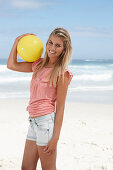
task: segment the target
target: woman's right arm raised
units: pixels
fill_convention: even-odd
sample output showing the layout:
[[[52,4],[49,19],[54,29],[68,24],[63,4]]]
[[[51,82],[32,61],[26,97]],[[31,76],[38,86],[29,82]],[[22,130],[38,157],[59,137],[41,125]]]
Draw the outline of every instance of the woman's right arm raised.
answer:
[[[32,62],[17,62],[17,46],[19,41],[23,36],[30,35],[35,35],[31,33],[26,33],[28,34],[24,34],[16,38],[16,39],[11,50],[8,60],[7,64],[7,68],[15,71],[24,72],[33,72],[32,69]]]

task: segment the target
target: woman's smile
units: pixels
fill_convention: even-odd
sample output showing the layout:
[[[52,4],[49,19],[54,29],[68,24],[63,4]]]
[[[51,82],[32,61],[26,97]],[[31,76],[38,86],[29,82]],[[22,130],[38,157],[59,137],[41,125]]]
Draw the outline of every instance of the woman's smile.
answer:
[[[50,50],[48,51],[52,54],[55,54],[55,52]]]
[[[63,41],[61,40],[62,39],[57,36],[51,36],[47,43],[47,47],[46,45],[48,56],[50,59],[52,58],[56,59],[54,60],[56,61],[60,55],[63,51],[64,47]]]

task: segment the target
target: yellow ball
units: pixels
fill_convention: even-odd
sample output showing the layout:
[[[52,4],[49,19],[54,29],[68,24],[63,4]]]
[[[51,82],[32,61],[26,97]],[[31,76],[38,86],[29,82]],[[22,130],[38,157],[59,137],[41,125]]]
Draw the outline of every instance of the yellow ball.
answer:
[[[44,49],[42,41],[36,36],[34,35],[27,35],[23,37],[19,40],[17,47],[17,51],[19,55],[24,61],[31,62],[38,60],[41,56],[43,52],[43,48]]]

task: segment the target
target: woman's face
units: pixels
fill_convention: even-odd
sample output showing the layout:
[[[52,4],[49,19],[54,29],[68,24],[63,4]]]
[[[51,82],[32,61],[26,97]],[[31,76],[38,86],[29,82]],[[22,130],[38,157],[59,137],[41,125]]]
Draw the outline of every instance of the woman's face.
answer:
[[[64,45],[62,40],[60,40],[62,39],[57,36],[51,36],[49,40],[48,41],[46,48],[47,52],[49,58],[54,58],[56,61],[60,55],[63,51],[64,49]]]

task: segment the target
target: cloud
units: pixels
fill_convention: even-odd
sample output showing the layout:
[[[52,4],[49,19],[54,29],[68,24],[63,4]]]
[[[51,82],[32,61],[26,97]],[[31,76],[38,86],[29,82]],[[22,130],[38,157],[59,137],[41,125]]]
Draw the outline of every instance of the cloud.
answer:
[[[37,36],[41,35],[39,36],[44,36],[45,37],[49,35],[51,31],[51,29],[47,27],[46,28],[42,27],[36,27],[38,26],[33,27],[29,27],[29,28],[26,26],[27,27],[23,26],[24,27],[20,26],[10,26],[7,30],[7,26],[6,28],[0,28],[0,37],[15,37],[25,33],[33,33],[37,35]]]
[[[18,0],[14,1],[16,0],[11,0],[11,3],[12,7],[20,9],[36,9],[50,4],[46,2],[37,1],[33,0],[34,1],[30,0]]]
[[[100,27],[76,27],[74,28],[70,31],[72,36],[81,37],[100,37],[103,38],[101,37],[106,38],[113,38],[113,28],[108,28],[102,27],[104,28]]]
[[[7,18],[19,16],[22,14],[19,12],[26,11],[40,9],[44,8],[45,7],[51,6],[51,5],[55,4],[55,2],[51,2],[51,0],[47,1],[43,0],[42,1],[40,0],[0,0],[0,18],[5,18],[9,17]]]
[[[41,1],[37,0],[3,0],[5,1],[1,0],[0,1],[0,3],[4,4],[2,3],[6,4],[4,5],[15,9],[35,9],[39,8],[53,4],[53,2],[47,1],[42,0],[44,1],[39,0]]]

